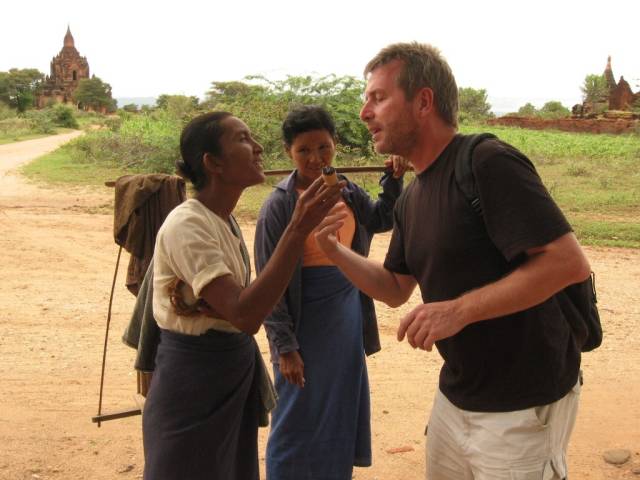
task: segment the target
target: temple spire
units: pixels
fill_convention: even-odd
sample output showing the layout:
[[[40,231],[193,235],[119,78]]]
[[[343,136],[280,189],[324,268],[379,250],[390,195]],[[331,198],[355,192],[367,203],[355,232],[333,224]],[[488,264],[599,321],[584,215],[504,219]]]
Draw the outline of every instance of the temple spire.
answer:
[[[70,29],[69,24],[64,38],[64,42],[63,46],[66,47],[74,47],[74,39],[70,31]]]
[[[611,89],[615,88],[616,86],[615,78],[613,74],[611,63],[611,56],[608,56],[607,63],[604,73],[608,88]]]

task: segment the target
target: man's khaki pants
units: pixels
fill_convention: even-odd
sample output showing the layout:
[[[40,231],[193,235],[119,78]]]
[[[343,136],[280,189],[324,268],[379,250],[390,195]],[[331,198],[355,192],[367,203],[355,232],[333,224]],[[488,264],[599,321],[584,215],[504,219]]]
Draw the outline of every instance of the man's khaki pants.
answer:
[[[580,393],[580,380],[565,397],[551,404],[519,411],[491,413],[465,411],[455,407],[438,389],[427,430],[427,480],[555,480],[568,478],[565,456],[567,446],[576,418]]]

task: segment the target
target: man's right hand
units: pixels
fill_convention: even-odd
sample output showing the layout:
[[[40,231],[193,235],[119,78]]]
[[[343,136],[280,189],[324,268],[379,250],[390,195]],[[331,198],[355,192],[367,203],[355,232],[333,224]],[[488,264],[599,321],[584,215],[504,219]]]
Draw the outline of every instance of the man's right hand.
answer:
[[[313,230],[325,217],[336,203],[340,200],[342,188],[346,185],[346,181],[341,181],[337,184],[333,186],[326,186],[321,176],[320,176],[300,195],[291,219],[290,225],[293,231],[300,233],[306,238]]]
[[[298,351],[291,351],[293,352],[281,353],[279,356],[279,370],[288,382],[301,388],[303,388],[305,383],[304,372],[304,363]]]
[[[315,238],[318,245],[330,259],[332,253],[337,251],[339,244],[337,238],[337,231],[343,226],[346,213],[344,205],[338,205],[322,220],[315,233]]]

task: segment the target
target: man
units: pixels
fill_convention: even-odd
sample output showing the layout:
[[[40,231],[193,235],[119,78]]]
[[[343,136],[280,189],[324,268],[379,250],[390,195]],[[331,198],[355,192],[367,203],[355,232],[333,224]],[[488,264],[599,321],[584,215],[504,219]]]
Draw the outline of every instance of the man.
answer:
[[[478,216],[456,184],[454,170],[456,154],[462,138],[457,132],[458,89],[450,68],[438,50],[428,45],[414,43],[388,45],[364,69],[368,80],[360,117],[367,125],[378,153],[405,156],[413,165],[417,176],[396,205],[394,228],[384,266],[366,259],[337,244],[333,234],[341,223],[330,216],[321,225],[316,237],[323,250],[364,293],[395,307],[407,301],[418,283],[424,301],[401,320],[397,339],[406,338],[412,347],[430,351],[435,343],[444,360],[427,434],[427,475],[429,479],[561,479],[567,477],[565,452],[578,408],[580,350],[553,295],[565,287],[588,278],[591,269],[568,223],[546,190],[531,163],[516,150],[497,140],[485,140],[474,149],[472,165],[483,213]]]

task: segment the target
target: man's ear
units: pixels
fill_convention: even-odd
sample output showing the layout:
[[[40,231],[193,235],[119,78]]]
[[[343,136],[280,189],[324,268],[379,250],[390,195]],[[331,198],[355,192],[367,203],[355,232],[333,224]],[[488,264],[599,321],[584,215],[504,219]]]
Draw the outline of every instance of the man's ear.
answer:
[[[417,92],[414,99],[417,112],[419,116],[425,116],[431,113],[434,109],[435,102],[434,93],[432,89],[427,87],[424,87]]]
[[[222,174],[224,169],[222,163],[219,158],[208,152],[205,152],[203,156],[203,166],[205,170],[211,174],[213,173]]]
[[[290,159],[292,159],[291,146],[289,145],[285,142],[283,142],[283,145],[286,153]]]

